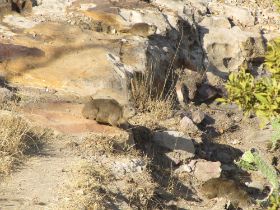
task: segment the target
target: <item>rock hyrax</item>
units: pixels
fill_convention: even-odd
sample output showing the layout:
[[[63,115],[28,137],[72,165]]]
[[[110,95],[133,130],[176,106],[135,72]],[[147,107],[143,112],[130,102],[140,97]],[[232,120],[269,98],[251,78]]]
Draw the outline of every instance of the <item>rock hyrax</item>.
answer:
[[[119,32],[126,33],[128,33],[135,36],[147,37],[152,35],[156,33],[157,27],[154,25],[150,25],[146,23],[137,23],[132,26],[132,27],[128,29],[124,29]]]
[[[200,186],[200,191],[209,199],[215,198],[218,197],[224,197],[230,200],[235,207],[239,206],[245,209],[253,205],[253,202],[246,191],[242,189],[242,187],[234,181],[229,179],[219,178],[213,178],[202,184],[201,188]]]
[[[93,120],[95,120],[99,123],[103,123],[112,125],[113,126],[119,126],[122,124],[126,124],[128,118],[133,116],[135,114],[135,110],[132,107],[128,106],[123,106],[118,103],[115,99],[110,98],[94,99],[90,97],[89,101],[85,103],[85,106],[83,107],[82,114],[85,118]]]

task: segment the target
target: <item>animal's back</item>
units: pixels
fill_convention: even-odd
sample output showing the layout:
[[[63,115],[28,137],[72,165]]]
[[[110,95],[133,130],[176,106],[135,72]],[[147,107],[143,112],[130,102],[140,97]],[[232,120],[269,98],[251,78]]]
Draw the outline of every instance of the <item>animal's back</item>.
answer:
[[[98,105],[97,107],[95,103],[93,103],[92,97],[90,100],[86,102],[82,110],[82,114],[84,118],[85,117],[87,119],[95,120],[98,112]]]
[[[103,99],[92,99],[88,102],[85,105],[83,109],[82,113],[85,118],[95,120],[100,123],[107,123],[116,126],[122,123],[123,115],[123,109],[121,105],[114,99],[109,98],[105,98]]]
[[[157,29],[155,25],[150,25],[146,23],[138,23],[134,24],[131,28],[127,29],[124,29],[120,31],[123,33],[129,33],[133,35],[138,36],[146,37],[152,35],[156,32]]]
[[[203,184],[202,183],[201,189],[204,195],[210,199],[217,197],[225,197],[232,201],[232,202],[237,203],[241,206],[241,207],[246,208],[253,203],[247,192],[240,187],[242,186],[240,186],[232,180],[220,178],[214,178],[210,180],[209,180]]]

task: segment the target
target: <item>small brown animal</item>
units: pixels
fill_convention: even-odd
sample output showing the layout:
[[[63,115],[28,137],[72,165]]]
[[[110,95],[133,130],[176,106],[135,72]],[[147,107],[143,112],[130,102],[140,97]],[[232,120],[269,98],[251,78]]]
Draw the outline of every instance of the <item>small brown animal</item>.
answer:
[[[82,114],[85,118],[93,120],[95,120],[99,123],[103,123],[112,125],[113,126],[119,126],[127,123],[127,119],[135,114],[135,112],[133,108],[129,106],[122,106],[114,99],[110,98],[94,99],[91,96],[90,99],[87,103],[86,101],[84,108],[83,106]]]
[[[232,204],[236,207],[240,206],[244,209],[245,209],[253,205],[252,199],[251,199],[246,191],[242,189],[242,187],[238,184],[232,180],[228,179],[220,178],[213,178],[206,182],[201,185],[200,190],[208,199],[212,199],[218,197],[224,197],[232,202]]]
[[[123,29],[119,31],[122,33],[128,33],[135,36],[147,37],[152,35],[156,33],[157,27],[154,25],[150,25],[146,23],[137,23],[132,26],[132,27],[128,29]]]

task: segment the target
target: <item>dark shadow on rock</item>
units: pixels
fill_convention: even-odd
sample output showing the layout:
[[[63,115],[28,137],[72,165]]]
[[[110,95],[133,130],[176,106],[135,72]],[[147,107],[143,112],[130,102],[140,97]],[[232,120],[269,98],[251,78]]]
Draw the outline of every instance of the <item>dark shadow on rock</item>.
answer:
[[[197,155],[200,158],[205,159],[211,161],[218,161],[222,163],[223,164],[233,164],[234,162],[234,160],[238,160],[242,155],[243,153],[242,151],[231,146],[225,144],[221,144],[210,142],[204,141],[204,143],[200,145],[198,150]]]
[[[176,201],[179,197],[189,201],[195,202],[199,202],[200,200],[195,194],[192,189],[186,186],[177,178],[172,175],[173,171],[172,168],[176,167],[176,163],[168,157],[165,153],[172,151],[162,147],[155,144],[152,140],[154,134],[151,130],[143,126],[137,126],[132,128],[132,132],[134,137],[135,145],[136,149],[140,150],[143,155],[147,155],[151,160],[149,166],[153,180],[158,184],[153,198],[149,205],[151,209],[156,206],[160,209],[174,209],[174,207],[167,204],[170,201]],[[175,193],[169,192],[167,188],[172,185]]]
[[[10,44],[4,44],[0,43],[0,62],[2,62],[6,60],[11,60],[15,59],[19,57],[26,57],[30,56],[35,57],[41,57],[45,56],[45,55],[44,51],[43,51],[38,48],[34,48],[36,47],[30,48],[25,46]]]
[[[200,41],[198,37],[198,33],[195,27],[191,24],[184,20],[179,20],[178,24],[178,29],[173,28],[170,23],[170,28],[163,37],[163,35],[156,34],[149,37],[149,45],[147,51],[147,65],[150,71],[152,71],[154,80],[153,85],[156,90],[160,90],[160,93],[164,89],[164,93],[167,94],[171,88],[173,90],[177,80],[176,69],[182,69],[186,68],[190,69],[194,71],[200,71],[204,69],[204,53]],[[165,81],[170,81],[169,83],[165,83]]]
[[[9,90],[14,92],[17,91],[17,88],[14,87],[10,85],[6,79],[2,76],[0,76],[0,87],[3,87],[9,89]]]
[[[65,47],[60,47],[55,49],[53,54],[45,61],[40,62],[36,63],[32,63],[32,65],[29,65],[29,63],[22,69],[20,69],[18,73],[13,73],[12,75],[8,75],[11,77],[15,76],[19,76],[35,68],[41,67],[45,67],[46,66],[50,63],[60,58],[64,55],[70,54],[72,52],[76,50],[83,50],[90,49],[96,47],[104,47],[101,43],[100,45],[94,44],[87,44],[87,45],[76,47],[67,47],[67,51]],[[45,56],[43,55],[38,55],[39,53],[37,55],[37,57]],[[35,56],[33,55],[28,55],[31,56]],[[0,57],[1,59],[1,55],[0,53]],[[43,50],[42,52],[44,53]],[[31,49],[33,49],[32,47]],[[40,51],[36,51],[38,52]]]

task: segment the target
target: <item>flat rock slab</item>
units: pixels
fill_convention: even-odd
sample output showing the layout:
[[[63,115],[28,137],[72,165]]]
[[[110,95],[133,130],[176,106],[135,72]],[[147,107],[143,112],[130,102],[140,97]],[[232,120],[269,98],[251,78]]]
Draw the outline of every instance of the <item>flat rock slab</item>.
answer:
[[[0,73],[9,83],[27,87],[42,88],[47,87],[51,89],[60,90],[82,96],[91,95],[95,94],[98,90],[107,89],[118,90],[125,95],[126,86],[124,80],[123,72],[116,70],[116,65],[113,58],[118,57],[120,42],[117,38],[110,40],[102,40],[102,34],[87,31],[87,32],[82,31],[79,27],[58,23],[42,23],[30,29],[24,30],[21,36],[15,37],[12,43],[6,42],[0,43]]]
[[[180,154],[181,158],[182,159],[186,159],[194,156],[195,152],[195,150],[194,145],[191,139],[183,133],[182,132],[172,131],[165,131],[163,132],[156,132],[153,137],[153,141],[160,146],[161,146],[177,153]]]
[[[24,107],[22,111],[24,116],[34,123],[39,125],[43,127],[47,127],[55,130],[56,131],[64,134],[77,135],[85,134],[90,132],[99,133],[115,133],[120,131],[119,129],[111,126],[99,124],[95,121],[86,119],[81,115],[81,111],[83,106],[82,104],[78,104],[58,102],[52,102],[54,103],[49,103],[31,104]]]

